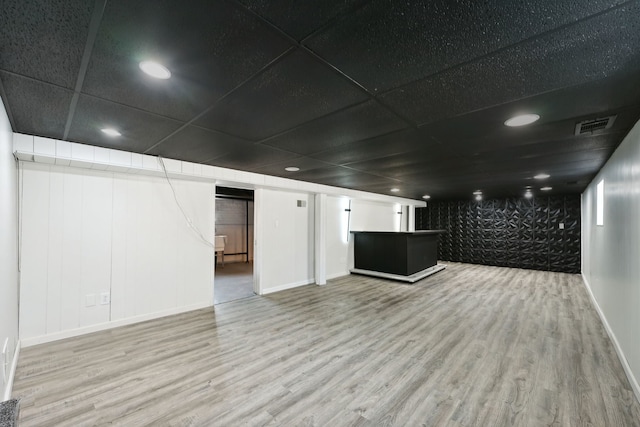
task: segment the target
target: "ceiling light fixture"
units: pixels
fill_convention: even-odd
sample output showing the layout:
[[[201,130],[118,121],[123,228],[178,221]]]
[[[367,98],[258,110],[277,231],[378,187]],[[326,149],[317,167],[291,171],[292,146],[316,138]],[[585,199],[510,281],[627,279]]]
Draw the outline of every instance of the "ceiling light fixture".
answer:
[[[543,187],[539,190],[545,191],[549,191],[552,190],[552,187],[548,186],[547,187]]]
[[[121,136],[121,133],[118,131],[112,128],[104,128],[100,130],[102,131],[102,132],[111,137],[117,137]]]
[[[171,76],[171,72],[167,68],[160,64],[152,61],[143,61],[139,63],[140,69],[148,75],[155,78],[160,79],[169,79]]]
[[[300,168],[292,166],[288,167],[286,167],[285,170],[289,172],[296,172],[300,170]]]
[[[390,191],[395,193],[400,191],[400,189],[398,188],[391,188]]]
[[[521,114],[523,115],[518,115],[511,118],[505,121],[504,124],[509,127],[517,127],[527,125],[535,122],[540,119],[540,116],[536,114]]]
[[[476,195],[482,195],[482,191],[480,190],[476,190],[478,191],[474,191],[473,194]]]
[[[534,175],[534,179],[541,180],[546,179],[550,177],[550,176],[551,175],[542,173],[535,176]]]
[[[431,196],[429,195],[423,195],[422,198],[427,200],[430,199]]]

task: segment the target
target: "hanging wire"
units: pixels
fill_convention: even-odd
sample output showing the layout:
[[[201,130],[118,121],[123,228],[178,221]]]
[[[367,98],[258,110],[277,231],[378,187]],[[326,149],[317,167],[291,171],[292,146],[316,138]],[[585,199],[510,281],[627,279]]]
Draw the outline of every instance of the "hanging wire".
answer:
[[[190,229],[207,245],[215,250],[215,245],[210,242],[204,235],[195,225],[188,215],[187,215],[179,201],[174,187],[172,182],[168,174],[164,161],[163,157],[158,156],[158,158],[164,173],[164,175],[172,191],[175,202],[181,212],[187,223]]]

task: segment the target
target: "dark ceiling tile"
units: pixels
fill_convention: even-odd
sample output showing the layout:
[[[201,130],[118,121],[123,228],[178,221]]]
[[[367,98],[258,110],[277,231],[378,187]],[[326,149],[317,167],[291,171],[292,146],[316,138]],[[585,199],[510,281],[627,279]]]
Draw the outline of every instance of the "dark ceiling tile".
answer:
[[[307,44],[317,53],[372,91],[384,91],[415,80],[545,32],[576,21],[624,2],[620,0],[605,0],[585,2],[565,2],[554,0],[539,0],[531,2],[507,2],[498,0],[478,1],[460,1],[440,0],[428,2],[420,1],[407,1],[377,0],[358,10],[349,17],[311,39]]]
[[[51,0],[44,1],[2,0],[0,17],[0,69],[6,70],[71,89],[75,87],[86,42],[91,15],[95,2],[83,0]]]
[[[333,19],[346,12],[355,6],[364,3],[368,0],[327,0],[310,2],[297,0],[238,0],[247,8],[260,15],[293,38],[299,41]]]
[[[387,103],[415,122],[422,124],[561,88],[581,84],[619,74],[640,72],[640,32],[634,23],[640,13],[640,4],[634,3],[564,29],[516,46],[390,92],[380,97]]]
[[[262,142],[264,144],[300,154],[306,155],[335,148],[346,143],[353,142],[384,134],[403,128],[407,125],[388,110],[375,101],[372,100],[329,115],[305,124],[292,130]]]
[[[336,165],[334,165],[311,158],[303,156],[298,156],[282,161],[269,164],[254,170],[254,172],[260,173],[268,175],[277,176],[294,179],[298,179],[297,176],[301,173],[305,173],[314,169],[325,168],[330,168]],[[285,171],[286,167],[298,167],[300,170],[296,172]]]
[[[197,125],[254,140],[260,140],[345,107],[366,100],[366,94],[351,84],[324,64],[300,50],[296,50],[282,59],[253,80],[244,85],[232,94],[222,100],[208,113],[196,121]]]
[[[73,93],[66,89],[4,72],[0,72],[0,77],[7,99],[3,100],[10,110],[14,121],[13,126],[15,132],[37,135],[58,139],[62,139]]]
[[[409,129],[390,133],[385,135],[351,143],[347,143],[335,148],[318,153],[311,154],[311,157],[331,163],[343,165],[355,162],[384,157],[415,150],[425,147],[432,147],[436,142],[432,139],[413,129]]]
[[[169,0],[142,0],[133,2],[121,1],[108,2],[92,54],[83,88],[86,93],[177,119],[190,120],[219,98],[258,71],[291,46],[285,39],[255,17],[229,2],[193,1],[182,4]],[[161,62],[173,73],[169,80],[154,80],[140,71],[139,61],[150,59]]]
[[[148,154],[183,160],[197,163],[201,163],[214,158],[221,157],[241,147],[247,147],[247,142],[238,138],[217,132],[207,130],[192,126],[188,126],[180,130],[152,149],[148,150]]]
[[[295,179],[323,184],[333,186],[348,188],[360,188],[366,185],[388,185],[390,189],[395,182],[394,180],[364,172],[357,171],[343,167],[327,167],[329,168],[314,169],[310,171],[297,174]]]
[[[69,140],[99,146],[141,153],[160,140],[181,126],[180,122],[154,115],[122,105],[84,95],[80,95],[68,137]],[[115,138],[110,137],[101,132],[101,128],[112,127],[119,131],[123,136]]]
[[[267,165],[273,163],[280,163],[285,162],[290,159],[294,159],[298,157],[297,155],[279,150],[273,148],[245,142],[236,146],[236,147],[220,157],[205,162],[211,165],[240,170],[250,171],[254,171]]]

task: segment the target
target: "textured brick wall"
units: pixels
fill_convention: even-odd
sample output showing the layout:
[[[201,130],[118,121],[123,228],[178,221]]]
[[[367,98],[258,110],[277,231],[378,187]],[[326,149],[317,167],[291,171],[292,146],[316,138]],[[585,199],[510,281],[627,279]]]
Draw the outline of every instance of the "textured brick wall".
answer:
[[[440,236],[439,255],[440,260],[531,269],[576,273],[580,273],[580,195],[575,195],[536,197],[531,199],[519,198],[491,199],[478,202],[474,200],[429,202],[427,208],[416,208],[416,229],[443,229],[448,231]],[[559,228],[560,223],[564,223],[564,229]]]

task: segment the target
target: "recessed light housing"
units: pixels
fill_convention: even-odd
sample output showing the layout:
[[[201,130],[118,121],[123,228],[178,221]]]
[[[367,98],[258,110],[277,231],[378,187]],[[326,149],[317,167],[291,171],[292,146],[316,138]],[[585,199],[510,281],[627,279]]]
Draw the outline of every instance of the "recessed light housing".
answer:
[[[473,194],[476,195],[482,195],[482,191],[480,190],[476,190],[478,191],[474,191]]]
[[[171,76],[171,72],[167,68],[160,64],[156,62],[152,61],[143,61],[139,63],[140,69],[148,75],[155,78],[160,79],[169,79]]]
[[[117,137],[121,136],[121,133],[115,129],[111,128],[104,128],[100,130],[102,131],[102,132],[111,137]]]
[[[505,121],[504,124],[509,127],[517,127],[527,125],[535,122],[540,119],[540,116],[536,114],[523,114],[521,115],[515,116]]]
[[[549,178],[551,176],[548,174],[542,173],[535,176],[534,175],[534,179],[541,180]]]
[[[398,188],[391,188],[390,191],[395,193],[400,191],[400,189]]]
[[[548,186],[540,188],[541,191],[548,191],[552,190],[552,187]]]
[[[296,172],[300,170],[300,168],[292,166],[290,167],[286,167],[285,170],[289,172]]]
[[[427,200],[430,199],[431,196],[429,195],[423,195],[422,198]]]

